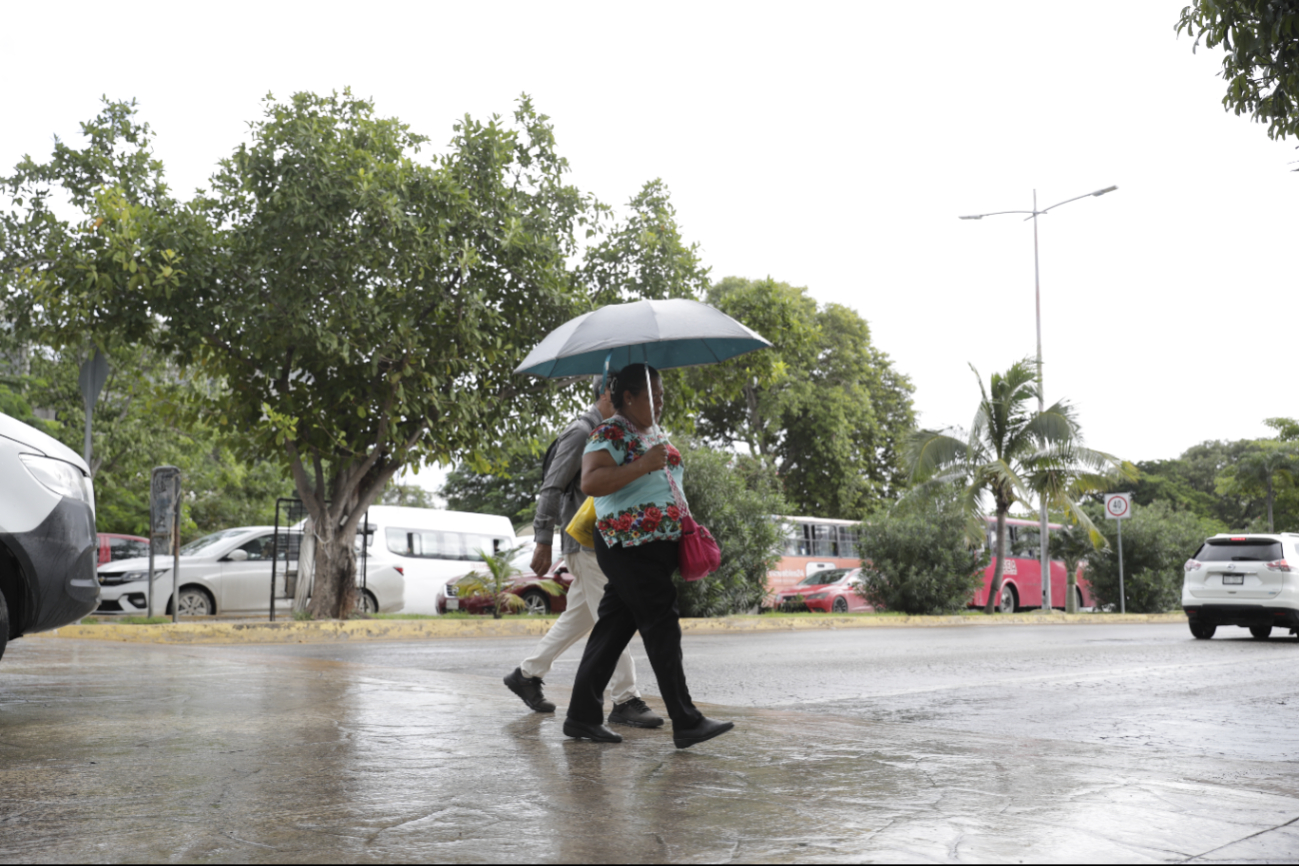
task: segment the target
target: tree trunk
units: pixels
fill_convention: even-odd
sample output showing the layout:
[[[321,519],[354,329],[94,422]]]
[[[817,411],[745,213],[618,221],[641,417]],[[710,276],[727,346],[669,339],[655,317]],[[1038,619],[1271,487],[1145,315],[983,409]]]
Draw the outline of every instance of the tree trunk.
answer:
[[[1008,509],[999,506],[996,513],[996,538],[994,554],[995,564],[993,579],[984,612],[989,615],[993,614],[998,603],[1002,585],[1004,568],[1005,538],[1006,527],[1005,522]]]
[[[345,538],[337,528],[332,529],[327,540],[324,533],[319,534],[316,546],[315,569],[310,610],[314,619],[347,619],[355,608],[357,596],[356,569],[356,557],[352,538]]]
[[[1066,560],[1067,575],[1065,612],[1071,614],[1078,613],[1077,595],[1076,582],[1079,563]]]

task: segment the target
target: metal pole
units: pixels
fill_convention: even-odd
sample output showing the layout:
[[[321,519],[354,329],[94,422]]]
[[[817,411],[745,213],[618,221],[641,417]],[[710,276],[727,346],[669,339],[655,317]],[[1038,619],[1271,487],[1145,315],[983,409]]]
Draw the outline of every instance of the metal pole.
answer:
[[[146,591],[147,607],[146,613],[148,618],[153,618],[155,562],[153,525],[151,520],[150,525],[149,552],[148,579]]]
[[[1118,548],[1119,570],[1120,596],[1120,611],[1122,615],[1126,613],[1122,546],[1122,531],[1123,519],[1117,520],[1118,526]]]
[[[1044,412],[1044,395],[1041,316],[1040,271],[1038,237],[1038,215],[1036,189],[1033,193],[1033,217],[1035,282],[1037,362],[1037,371],[1039,415]],[[1048,612],[1052,611],[1052,595],[1050,562],[1048,549],[1049,543],[1048,512],[1044,492],[1038,496],[1040,500],[1040,526],[1039,530],[1040,552],[1040,566],[1042,589],[1042,609]]]
[[[171,541],[173,552],[173,566],[172,570],[173,580],[173,590],[172,594],[173,604],[173,623],[179,623],[179,535],[181,498],[177,496],[175,504],[175,511]]]

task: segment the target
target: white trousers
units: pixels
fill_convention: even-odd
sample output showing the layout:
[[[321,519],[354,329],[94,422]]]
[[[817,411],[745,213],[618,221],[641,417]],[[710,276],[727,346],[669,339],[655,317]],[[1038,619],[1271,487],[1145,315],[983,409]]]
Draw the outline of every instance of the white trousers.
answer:
[[[520,667],[525,677],[544,677],[550,670],[556,658],[589,633],[598,619],[598,609],[605,590],[607,579],[598,565],[595,553],[584,549],[577,553],[566,555],[565,562],[574,579],[567,593],[567,607],[539,643],[533,655],[524,661]],[[617,663],[610,685],[614,704],[620,704],[640,696],[636,686],[634,662],[628,651],[624,649]]]

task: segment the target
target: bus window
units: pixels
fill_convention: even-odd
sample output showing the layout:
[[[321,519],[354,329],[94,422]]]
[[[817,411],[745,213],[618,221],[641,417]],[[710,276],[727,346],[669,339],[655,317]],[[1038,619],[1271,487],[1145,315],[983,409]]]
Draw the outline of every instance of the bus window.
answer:
[[[835,527],[822,524],[814,524],[809,527],[812,531],[812,547],[811,556],[834,556],[834,531]]]
[[[853,557],[858,555],[857,546],[857,529],[854,527],[838,527],[838,543],[836,556],[843,557]]]

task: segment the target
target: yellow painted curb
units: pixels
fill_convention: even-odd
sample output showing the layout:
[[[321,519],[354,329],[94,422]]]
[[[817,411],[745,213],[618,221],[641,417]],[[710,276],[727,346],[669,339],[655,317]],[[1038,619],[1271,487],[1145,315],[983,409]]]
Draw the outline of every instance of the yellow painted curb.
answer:
[[[480,619],[428,620],[376,620],[261,622],[184,622],[176,624],[138,625],[107,623],[69,626],[33,636],[143,643],[176,644],[269,644],[347,641],[387,641],[468,638],[542,637],[555,620],[519,617],[497,620],[485,617]],[[983,616],[921,616],[875,617],[857,616],[791,617],[751,616],[681,620],[683,632],[691,634],[722,634],[867,628],[1042,625],[1047,624],[1096,624],[1177,623],[1186,621],[1184,612],[1161,614],[1022,614]]]

